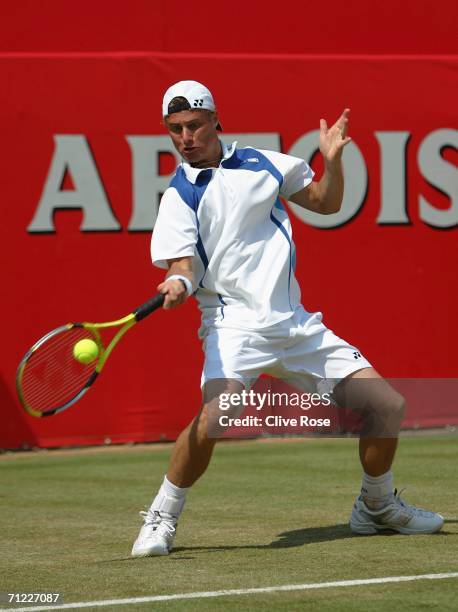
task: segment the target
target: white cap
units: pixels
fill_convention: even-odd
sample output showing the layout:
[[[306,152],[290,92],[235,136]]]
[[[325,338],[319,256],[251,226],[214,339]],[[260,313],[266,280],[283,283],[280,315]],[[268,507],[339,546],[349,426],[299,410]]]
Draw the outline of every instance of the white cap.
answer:
[[[175,97],[183,97],[187,103],[179,110],[193,110],[204,109],[216,112],[216,107],[212,95],[208,88],[196,81],[187,80],[178,82],[168,88],[163,97],[162,112],[164,117],[170,115],[169,107],[170,103]],[[221,129],[220,123],[216,129]]]

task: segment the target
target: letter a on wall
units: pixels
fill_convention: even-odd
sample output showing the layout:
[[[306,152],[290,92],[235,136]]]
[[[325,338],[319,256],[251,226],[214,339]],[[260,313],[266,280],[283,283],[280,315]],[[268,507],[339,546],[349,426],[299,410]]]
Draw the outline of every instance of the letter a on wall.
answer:
[[[55,232],[53,214],[56,209],[83,209],[82,231],[111,231],[121,229],[112,211],[95,163],[85,136],[81,135],[54,135],[55,149],[40,201],[32,221],[28,227],[28,232]],[[61,188],[67,171],[72,178],[74,189],[69,190]]]

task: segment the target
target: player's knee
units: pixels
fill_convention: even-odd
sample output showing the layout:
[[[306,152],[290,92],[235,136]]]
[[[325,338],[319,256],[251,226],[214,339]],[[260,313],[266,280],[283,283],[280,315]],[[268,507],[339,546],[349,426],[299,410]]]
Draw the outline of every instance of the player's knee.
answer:
[[[390,414],[395,418],[396,422],[397,420],[400,424],[404,418],[406,411],[406,401],[404,397],[400,394],[396,393],[390,401],[389,405],[390,409]]]
[[[199,416],[199,427],[203,435],[210,439],[220,439],[231,426],[231,421],[240,416],[244,408],[237,401],[232,401],[234,397],[238,397],[238,392],[242,385],[236,380],[236,386],[231,385],[232,381],[223,380],[224,386],[216,386],[216,392],[206,394],[208,401],[204,401],[203,407]],[[224,392],[220,391],[223,387]]]
[[[219,424],[217,411],[213,409],[211,405],[204,404],[197,419],[197,435],[198,439],[201,444],[213,444],[221,437],[221,433]]]
[[[362,413],[363,415],[363,424],[362,431],[367,435],[378,437],[392,437],[398,435],[405,412],[405,400],[403,396],[393,390],[391,392],[377,395],[367,402]]]
[[[406,405],[405,398],[401,395],[397,393],[394,393],[384,399],[385,400],[379,408],[379,418],[377,422],[377,428],[381,430],[376,432],[380,435],[391,437],[397,435],[400,429],[406,410]]]

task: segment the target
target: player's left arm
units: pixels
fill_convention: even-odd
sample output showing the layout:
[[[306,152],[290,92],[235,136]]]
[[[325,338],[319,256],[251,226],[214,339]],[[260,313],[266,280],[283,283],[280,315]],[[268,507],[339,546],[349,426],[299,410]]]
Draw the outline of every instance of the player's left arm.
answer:
[[[324,160],[324,173],[319,182],[314,181],[287,199],[304,208],[320,214],[332,214],[339,211],[342,203],[344,188],[344,182],[341,159],[343,148],[352,140],[347,135],[350,109],[346,108],[333,126],[328,128],[327,123],[324,119],[320,120],[319,148]]]

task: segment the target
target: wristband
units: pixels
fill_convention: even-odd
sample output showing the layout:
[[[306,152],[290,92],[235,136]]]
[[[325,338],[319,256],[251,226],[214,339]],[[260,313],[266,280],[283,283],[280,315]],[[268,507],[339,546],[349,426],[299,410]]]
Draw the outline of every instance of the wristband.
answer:
[[[187,294],[188,296],[192,294],[193,292],[193,287],[191,281],[186,277],[182,275],[178,274],[174,274],[169,276],[168,276],[166,280],[181,280],[184,284],[186,288]]]

